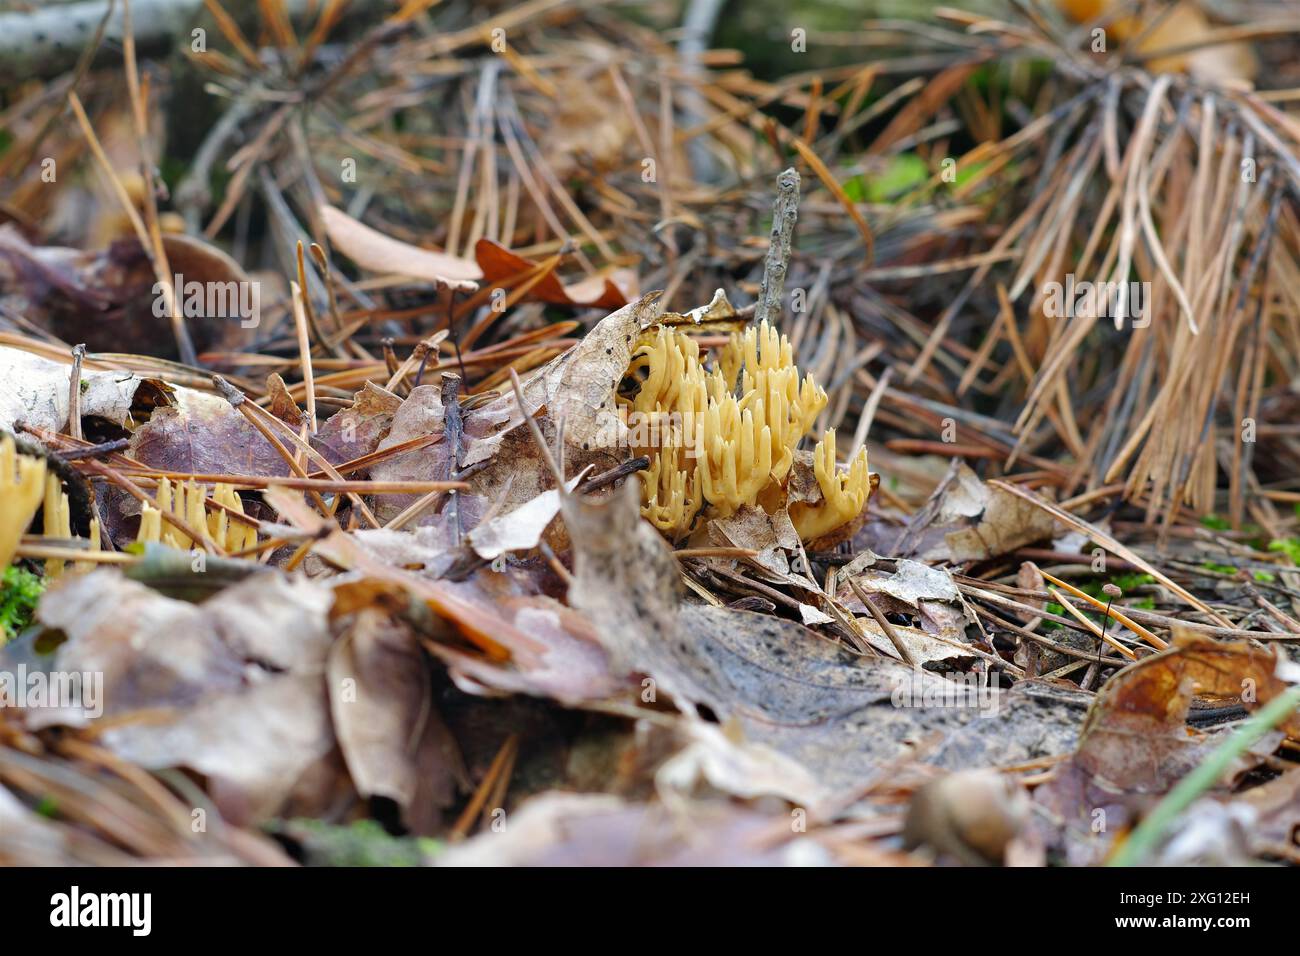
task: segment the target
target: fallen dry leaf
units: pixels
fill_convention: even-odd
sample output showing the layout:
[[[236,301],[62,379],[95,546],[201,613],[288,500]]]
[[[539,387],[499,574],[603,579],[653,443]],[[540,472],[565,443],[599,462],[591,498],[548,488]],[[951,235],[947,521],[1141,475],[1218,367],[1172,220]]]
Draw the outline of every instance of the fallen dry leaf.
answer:
[[[339,251],[363,267],[382,274],[397,274],[457,289],[474,290],[483,273],[474,263],[449,255],[420,248],[385,235],[330,206],[322,205],[318,210],[330,239]]]
[[[696,803],[672,810],[652,804],[635,804],[607,795],[553,793],[533,799],[508,816],[504,832],[486,833],[442,854],[436,862],[441,866],[691,866],[705,863],[731,865],[828,865],[835,860],[815,839],[791,834],[789,815],[772,816],[724,804]]]
[[[895,549],[897,555],[955,563],[985,560],[1008,553],[1033,542],[1051,538],[1054,528],[1051,516],[992,485],[984,484],[966,464],[957,464],[948,474],[923,508],[916,513]]]
[[[28,352],[0,346],[0,365],[6,373],[0,377],[0,427],[11,432],[19,425],[59,432],[68,426],[71,364],[59,363]],[[134,375],[111,371],[82,369],[81,413],[83,418],[99,418],[123,428],[133,424],[131,409],[144,380]]]
[[[224,815],[233,820],[263,819],[280,808],[302,774],[334,747],[324,686],[325,661],[331,637],[326,621],[332,598],[328,587],[273,572],[256,575],[198,606],[167,598],[109,569],[71,578],[49,593],[39,612],[41,622],[68,635],[49,665],[59,671],[103,673],[103,718],[92,719],[84,709],[40,710],[27,715],[31,727],[62,725],[93,728],[104,746],[124,758],[147,768],[188,767],[210,778]]]
[[[1185,726],[1195,693],[1254,709],[1282,691],[1287,684],[1276,674],[1275,656],[1244,641],[1224,643],[1186,632],[1171,649],[1145,658],[1121,670],[1105,685],[1092,707],[1081,734],[1077,760],[1083,769],[1094,777],[1126,792],[1163,793],[1201,760],[1214,741],[1201,734],[1189,734]],[[1279,726],[1293,736],[1300,734],[1300,716],[1294,714]]]
[[[339,745],[356,789],[362,796],[391,798],[401,809],[404,820],[416,833],[429,834],[437,830],[436,810],[450,806],[458,779],[463,778],[456,745],[430,700],[431,686],[423,658],[409,628],[395,624],[383,610],[368,608],[359,611],[331,650],[327,670],[331,714]]]
[[[551,272],[540,279],[529,291],[530,295],[544,302],[559,305],[614,309],[620,309],[636,296],[635,273],[629,270],[613,270],[609,276],[594,276],[572,283],[563,283]],[[485,238],[479,240],[475,247],[475,255],[484,282],[490,285],[501,283],[509,284],[513,280],[536,269],[538,263],[517,255],[494,241]]]

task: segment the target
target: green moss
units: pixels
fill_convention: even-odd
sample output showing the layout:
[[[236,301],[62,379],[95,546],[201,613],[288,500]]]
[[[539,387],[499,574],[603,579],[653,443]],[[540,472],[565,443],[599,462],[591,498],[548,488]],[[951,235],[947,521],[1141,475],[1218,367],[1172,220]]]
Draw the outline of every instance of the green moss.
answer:
[[[29,625],[40,597],[46,587],[39,575],[13,564],[5,570],[0,590],[0,646],[14,638]]]
[[[1106,600],[1107,598],[1103,589],[1107,583],[1111,583],[1118,587],[1126,594],[1142,586],[1154,583],[1154,577],[1148,574],[1140,573],[1114,575],[1107,579],[1096,579],[1079,585],[1080,590],[1099,600]],[[1141,606],[1136,604],[1130,606]]]
[[[1229,530],[1231,526],[1229,520],[1213,514],[1201,516],[1200,523],[1205,527],[1214,530]]]
[[[1204,569],[1213,572],[1227,574],[1235,574],[1238,569],[1234,566],[1209,562],[1205,562],[1200,566]]]
[[[336,825],[313,819],[298,818],[269,825],[268,829],[289,839],[300,847],[305,863],[311,866],[425,866],[442,848],[440,841],[419,837],[395,837],[386,832],[381,824],[373,820],[359,820],[346,825]]]
[[[1054,602],[1048,602],[1045,606],[1044,610],[1052,614],[1060,616],[1064,616],[1066,612],[1064,607]],[[1043,621],[1040,626],[1041,631],[1058,630],[1064,626],[1052,621]]]
[[[1279,552],[1285,554],[1293,565],[1300,566],[1300,538],[1291,537],[1283,539],[1275,539],[1269,542],[1268,547],[1269,552]]]
[[[862,173],[845,181],[843,187],[847,195],[855,202],[887,203],[908,192],[927,181],[931,174],[925,162],[914,153],[903,153],[890,158],[883,172],[878,175],[869,177]]]

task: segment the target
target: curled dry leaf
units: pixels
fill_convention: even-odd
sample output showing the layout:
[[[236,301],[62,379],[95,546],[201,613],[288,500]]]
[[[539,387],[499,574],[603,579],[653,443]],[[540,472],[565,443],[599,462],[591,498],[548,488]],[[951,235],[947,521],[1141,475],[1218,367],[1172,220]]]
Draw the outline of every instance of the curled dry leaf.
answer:
[[[564,421],[566,446],[579,454],[599,451],[619,453],[614,463],[627,457],[627,428],[618,413],[614,393],[626,372],[641,332],[663,313],[658,293],[650,293],[603,318],[579,343],[528,376],[521,384],[526,412],[534,416],[543,408],[551,425]],[[508,424],[490,439],[475,444],[461,463],[465,468],[494,455],[507,434],[525,428],[514,394],[506,392],[487,407],[509,414]],[[574,459],[579,468],[589,462]]]
[[[894,551],[897,555],[953,563],[985,560],[1005,554],[1036,541],[1050,539],[1055,527],[1051,517],[1029,503],[994,486],[983,483],[967,465],[958,462],[948,473],[922,509],[916,513]]]
[[[882,613],[896,615],[892,627],[918,664],[975,656],[963,650],[967,626],[975,623],[948,571],[904,558],[895,562],[881,562],[876,555],[866,552],[840,570],[836,595],[845,608],[858,615],[873,647],[889,656],[897,656],[891,642],[853,590],[850,579],[869,595]],[[894,565],[891,571],[884,565]]]
[[[665,636],[670,634],[685,658],[692,647],[678,625],[680,586],[677,568],[665,541],[651,525],[640,519],[640,493],[633,482],[625,482],[602,502],[575,495],[563,499],[562,512],[574,549],[574,577],[569,590],[569,602],[591,618],[610,656],[610,666],[617,673],[645,673],[656,679],[661,690],[674,696],[679,706],[689,707],[692,700],[699,700],[699,683],[690,659],[677,660],[666,648]]]
[[[791,865],[830,864],[834,859],[813,837],[792,835],[788,813],[768,815],[733,804],[714,802],[679,803],[671,808],[655,804],[630,803],[616,796],[554,792],[532,798],[511,815],[504,833],[485,833],[441,854],[436,861],[439,866],[594,866]]]
[[[660,796],[670,805],[694,794],[707,785],[719,792],[747,799],[769,796],[779,796],[797,805],[810,809],[818,808],[831,796],[811,773],[797,762],[764,744],[732,739],[721,727],[701,721],[687,721],[679,728],[683,739],[681,749],[662,764],[655,773],[655,783]]]
[[[351,406],[337,412],[324,422],[312,440],[315,447],[333,464],[360,458],[377,450],[392,427],[396,413],[403,403],[402,399],[374,383],[367,382],[355,395]],[[361,472],[353,472],[350,477],[359,478],[369,473],[367,469]]]
[[[261,328],[263,308],[271,302],[266,283],[249,275],[232,257],[215,245],[195,236],[170,233],[162,237],[163,249],[173,276],[180,276],[184,285],[176,291],[179,305],[187,320],[187,327],[199,350],[236,350],[253,342]],[[150,285],[150,307],[159,300]],[[189,290],[202,287],[204,294],[194,295]],[[164,312],[162,322],[170,321]],[[211,306],[216,314],[207,314]]]
[[[388,430],[374,448],[379,451],[411,440],[442,433],[445,425],[444,409],[438,386],[420,385],[413,389],[405,399],[390,403],[374,392],[364,397],[365,405],[373,409],[383,408],[385,414],[391,416]],[[390,457],[376,463],[369,471],[373,479],[388,481],[423,480],[448,480],[455,469],[451,459],[450,442],[441,441],[432,446]],[[377,516],[383,521],[391,520],[419,497],[411,495],[383,495],[376,497],[375,507]],[[331,418],[347,424],[342,412]]]
[[[786,510],[780,508],[770,515],[761,507],[743,506],[729,516],[711,518],[705,525],[707,543],[713,546],[751,549],[758,552],[754,560],[762,566],[780,575],[787,575],[790,570],[789,553],[798,552],[801,542]]]
[[[166,358],[176,358],[175,336],[151,262],[134,235],[114,241],[106,248],[91,251],[31,245],[11,225],[0,225],[0,302],[69,343],[85,343],[91,352],[114,352],[128,343],[137,351]],[[161,238],[172,277],[182,277],[176,298],[197,350],[240,348],[251,340],[260,319],[260,309],[271,297],[262,295],[262,282],[252,279],[229,255],[201,238],[169,233]]]
[[[261,476],[287,476],[291,471],[284,459],[250,422],[224,398],[190,389],[175,389],[168,404],[154,410],[149,419],[130,436],[129,454],[137,461],[162,471],[204,474],[237,474]]]
[[[1034,799],[1055,823],[1036,822],[1035,827],[1044,843],[1062,853],[1071,865],[1093,865],[1104,859],[1117,835],[1208,755],[1230,729],[1204,733],[1188,729],[1187,720],[1195,695],[1205,695],[1252,708],[1264,704],[1287,686],[1276,673],[1277,661],[1271,653],[1245,642],[1222,642],[1184,632],[1173,647],[1127,666],[1108,681],[1093,703],[1080,736],[1077,753],[1055,770],[1051,779],[1035,790]],[[1300,717],[1294,715],[1237,760],[1232,777],[1258,764],[1261,756],[1272,751],[1283,735],[1300,732]]]
[[[386,612],[374,607],[359,610],[330,652],[327,671],[331,714],[339,745],[356,789],[362,796],[391,798],[401,809],[406,824],[417,833],[433,833],[438,822],[436,810],[449,806],[455,794],[455,783],[464,777],[456,744],[430,700],[432,691],[424,660],[409,628],[393,621]]]
[[[1163,793],[1205,757],[1207,746],[1215,742],[1215,735],[1189,734],[1185,725],[1195,694],[1254,709],[1284,690],[1287,684],[1276,674],[1276,656],[1245,641],[1223,642],[1185,631],[1170,649],[1135,662],[1117,673],[1100,691],[1083,729],[1076,759],[1084,772],[1124,792]],[[1292,737],[1300,735],[1300,715],[1293,714],[1279,726]]]
[[[636,273],[627,269],[614,269],[607,276],[597,275],[572,283],[562,283],[553,272],[547,274],[533,285],[529,294],[540,301],[557,305],[614,309],[622,309],[636,294]],[[476,243],[475,254],[484,281],[489,284],[506,283],[536,269],[538,263],[518,255],[498,243],[483,237]]]
[[[468,534],[468,540],[476,553],[488,560],[494,559],[505,553],[530,550],[538,545],[547,527],[559,512],[561,504],[561,493],[559,489],[552,489],[542,493],[504,514],[500,514],[477,526]],[[570,493],[587,473],[586,469],[566,483],[565,490]]]
[[[355,572],[356,577],[369,583],[371,587],[402,596],[402,603],[413,601],[423,604],[436,616],[451,623],[458,634],[496,661],[513,660],[523,668],[538,664],[547,647],[501,617],[498,611],[499,595],[488,595],[476,589],[468,590],[451,582],[431,579],[400,566],[389,563],[361,544],[355,536],[344,533],[332,520],[323,517],[305,503],[300,493],[274,486],[264,493],[264,499],[295,527],[317,538],[314,552],[339,569]]]
[[[493,240],[481,237],[475,247],[475,261],[421,248],[383,234],[330,206],[320,206],[320,213],[330,240],[338,250],[364,268],[383,274],[396,274],[465,291],[476,290],[480,281],[490,284],[509,284],[537,268],[538,263],[518,255]],[[565,285],[551,272],[530,288],[530,296],[544,302],[559,305],[617,309],[626,305],[636,289],[635,272],[620,268],[607,276],[595,276]]]
[[[519,693],[550,698],[572,707],[625,695],[638,685],[630,676],[611,671],[606,650],[586,617],[546,596],[507,596],[491,600],[483,593],[470,597],[474,582],[453,586],[467,600],[480,602],[484,613],[496,615],[502,626],[527,634],[534,646],[526,655],[516,655],[510,662],[489,660],[444,643],[427,642],[427,649],[446,663],[458,687],[472,694]]]
[[[294,428],[298,429],[304,420],[303,410],[299,407],[291,395],[283,379],[279,374],[273,373],[267,377],[266,383],[269,402],[267,409],[272,415]]]

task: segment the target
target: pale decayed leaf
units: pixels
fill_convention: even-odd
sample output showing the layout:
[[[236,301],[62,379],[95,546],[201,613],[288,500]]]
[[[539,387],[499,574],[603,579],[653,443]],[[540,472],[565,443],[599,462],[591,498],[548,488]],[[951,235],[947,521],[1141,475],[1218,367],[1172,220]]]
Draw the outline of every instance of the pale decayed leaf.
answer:
[[[763,745],[802,765],[823,792],[845,794],[870,782],[888,763],[914,755],[948,768],[972,767],[1070,753],[1075,743],[1085,695],[1027,685],[1006,691],[959,684],[889,659],[860,657],[789,620],[751,612],[681,604],[676,565],[661,537],[638,517],[637,494],[625,486],[604,502],[585,501],[578,495],[565,501],[564,514],[575,549],[575,576],[569,600],[591,617],[615,673],[629,671],[649,675],[658,690],[691,715],[703,704],[721,721],[734,720],[744,740]],[[931,747],[918,754],[915,742],[928,737]]]
[[[32,711],[28,720],[34,727],[61,724],[98,727],[102,744],[126,759],[148,768],[188,767],[213,779],[214,794],[232,820],[261,819],[277,810],[309,767],[326,756],[334,744],[324,689],[325,659],[331,637],[326,621],[332,598],[328,587],[275,573],[254,576],[198,606],[164,597],[108,569],[69,579],[47,594],[39,611],[41,622],[68,635],[50,665],[59,671],[103,673],[103,717],[93,719],[80,709]]]
[[[0,428],[12,432],[18,424],[58,432],[66,429],[69,412],[71,365],[53,361],[26,351],[0,346]],[[124,428],[132,423],[131,410],[136,392],[145,381],[132,374],[113,371],[82,369],[81,414],[85,417],[100,418]]]
[[[626,425],[619,419],[614,394],[628,367],[640,333],[663,312],[658,294],[648,294],[602,319],[577,345],[522,380],[525,409],[532,415],[544,408],[551,423],[564,422],[566,442],[578,450],[627,449]],[[462,462],[465,467],[495,455],[505,435],[524,426],[514,395],[508,392],[496,401],[496,406],[510,414],[509,424],[492,438],[475,444]]]
[[[964,462],[951,470],[924,508],[914,516],[898,549],[898,554],[928,560],[956,563],[989,559],[1005,554],[1030,543],[1051,538],[1054,526],[1051,518],[1029,504],[992,485],[984,484]]]
[[[468,535],[469,543],[480,556],[490,560],[508,552],[529,550],[536,547],[547,527],[560,511],[561,494],[558,489],[550,489],[505,514],[499,515],[477,526]],[[566,491],[571,491],[583,478],[585,471],[566,483]]]

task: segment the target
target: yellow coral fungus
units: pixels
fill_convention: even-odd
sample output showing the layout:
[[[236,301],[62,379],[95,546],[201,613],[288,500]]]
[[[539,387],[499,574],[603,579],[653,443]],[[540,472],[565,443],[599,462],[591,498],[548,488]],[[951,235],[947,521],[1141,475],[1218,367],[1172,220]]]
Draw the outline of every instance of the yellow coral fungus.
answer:
[[[5,434],[0,440],[0,574],[10,564],[21,539],[42,501],[45,491],[46,462],[41,458],[17,453],[13,437]]]
[[[661,531],[672,533],[691,525],[702,504],[701,492],[696,471],[685,471],[673,466],[666,467],[663,453],[653,456],[650,467],[640,474],[643,485],[643,515]]]
[[[67,495],[63,492],[61,480],[55,474],[46,474],[43,507],[43,533],[45,537],[68,539],[72,537],[70,522],[70,510]],[[48,559],[45,564],[46,577],[57,578],[62,574],[65,562],[58,559]]]
[[[212,500],[218,505],[223,507],[214,510],[208,517],[208,528],[210,536],[228,551],[235,553],[255,547],[257,543],[257,532],[256,527],[233,518],[231,514],[244,515],[242,500],[237,492],[228,485],[219,483],[214,486]]]
[[[707,505],[709,515],[725,517],[742,507],[779,507],[798,445],[827,403],[826,393],[808,376],[801,379],[789,340],[765,323],[732,337],[710,371],[705,369],[696,340],[668,326],[654,330],[634,353],[628,374],[644,377],[637,395],[622,403],[631,414],[629,431],[634,452],[651,457],[650,467],[642,473],[643,515],[662,531],[676,538],[689,532],[698,513]],[[842,480],[835,475],[832,437],[827,479],[818,478],[826,500],[804,516],[809,528],[836,527],[860,513],[866,499],[866,457]]]
[[[71,522],[71,511],[67,493],[63,491],[62,481],[55,474],[46,474],[43,508],[43,535],[48,538],[72,539]],[[96,552],[101,550],[98,516],[92,516],[89,529],[89,537],[86,550]],[[45,573],[47,578],[54,579],[60,577],[65,569],[65,562],[60,559],[49,558],[45,562]],[[91,562],[73,562],[73,569],[78,572],[90,571],[95,565]]]
[[[861,449],[851,462],[848,472],[843,474],[836,471],[835,431],[830,429],[814,451],[814,473],[823,497],[816,505],[796,501],[789,509],[790,518],[801,539],[808,541],[822,536],[847,523],[860,514],[870,493],[870,477],[868,471],[866,448]]]
[[[225,551],[238,552],[255,546],[257,542],[256,528],[230,517],[232,513],[242,516],[244,512],[239,495],[226,484],[214,485],[212,496],[208,499],[205,486],[191,481],[174,485],[165,477],[158,482],[154,506],[143,505],[137,539],[140,543],[159,542],[185,551],[196,545],[189,536],[163,519],[164,512],[184,520],[192,529],[205,529],[213,542]]]
[[[741,356],[739,392],[743,403],[763,399],[769,411],[768,421],[776,433],[779,429],[782,446],[792,453],[798,442],[812,427],[816,418],[827,405],[827,397],[808,374],[800,383],[798,368],[793,363],[792,346],[787,338],[778,334],[764,322],[760,327],[747,329],[742,337],[733,337],[730,351]],[[788,471],[788,464],[774,476],[780,481]]]
[[[702,494],[719,516],[727,516],[743,506],[755,506],[760,492],[771,482],[773,462],[773,438],[771,429],[764,421],[764,407],[762,402],[743,410],[735,398],[729,395],[720,402],[710,402],[696,431],[695,463]]]

